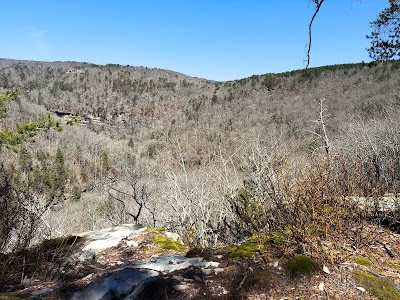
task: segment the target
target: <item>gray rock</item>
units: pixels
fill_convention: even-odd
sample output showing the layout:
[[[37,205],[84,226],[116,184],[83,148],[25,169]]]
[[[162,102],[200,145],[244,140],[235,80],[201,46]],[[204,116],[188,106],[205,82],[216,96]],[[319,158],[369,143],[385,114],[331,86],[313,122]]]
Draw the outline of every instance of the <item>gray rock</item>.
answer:
[[[186,269],[192,266],[201,267],[206,267],[214,265],[208,262],[203,262],[203,258],[199,257],[191,258],[187,258],[183,256],[179,255],[171,255],[167,256],[163,256],[139,261],[129,264],[130,267],[135,268],[148,269],[155,270],[161,272],[165,274],[178,270]]]
[[[31,295],[32,298],[40,297],[53,292],[56,289],[52,288],[42,288],[44,289],[37,290],[32,292]]]
[[[165,292],[170,284],[164,277],[156,277],[148,278],[137,286],[132,293],[127,296],[124,300],[142,300],[155,299],[153,300],[160,299],[165,299]]]
[[[136,224],[123,224],[121,225],[94,231],[79,234],[79,236],[84,238],[88,240],[83,249],[84,250],[98,251],[117,246],[123,239],[133,234],[138,234],[147,229],[144,226]]]
[[[203,274],[208,276],[212,274],[213,272],[213,270],[211,269],[201,268],[201,270]]]
[[[109,276],[97,281],[91,283],[81,290],[73,294],[71,300],[78,300],[82,299],[89,300],[96,300],[107,299],[111,296],[120,300],[134,291],[136,287],[148,279],[159,275],[158,272],[151,270],[140,270],[128,267],[123,268],[110,274]]]

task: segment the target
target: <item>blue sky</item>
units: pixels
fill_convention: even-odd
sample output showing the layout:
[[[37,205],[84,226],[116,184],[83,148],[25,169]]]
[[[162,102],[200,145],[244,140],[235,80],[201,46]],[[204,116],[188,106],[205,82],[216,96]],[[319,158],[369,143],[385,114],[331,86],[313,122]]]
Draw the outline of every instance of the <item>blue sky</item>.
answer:
[[[283,72],[302,68],[308,36],[308,23],[313,13],[314,5],[307,0],[113,0],[0,0],[1,13],[0,22],[2,41],[0,48],[0,57],[44,61],[79,61],[100,64],[115,63],[124,65],[154,67],[172,70],[193,76],[216,80],[227,80],[243,78],[256,74]],[[311,62],[311,66],[370,61],[366,48],[369,43],[364,36],[371,32],[369,22],[374,20],[379,12],[387,6],[387,0],[326,0],[315,21]]]

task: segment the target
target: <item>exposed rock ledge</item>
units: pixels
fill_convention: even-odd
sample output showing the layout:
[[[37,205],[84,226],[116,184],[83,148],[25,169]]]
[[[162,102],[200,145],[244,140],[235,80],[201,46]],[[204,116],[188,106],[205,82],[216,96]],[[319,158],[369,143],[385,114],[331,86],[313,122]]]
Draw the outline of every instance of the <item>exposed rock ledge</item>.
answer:
[[[23,276],[14,277],[2,287],[1,300],[24,299],[66,300],[93,299],[109,300],[130,299],[183,299],[187,300],[220,299],[328,299],[353,299],[362,300],[377,299],[367,292],[369,284],[355,282],[354,274],[377,274],[373,277],[393,283],[396,294],[400,280],[400,239],[398,234],[379,227],[379,236],[367,246],[362,249],[354,249],[343,243],[343,251],[348,255],[348,260],[331,264],[325,261],[323,267],[311,275],[307,273],[294,278],[285,268],[286,258],[273,243],[262,253],[256,251],[251,258],[233,255],[235,247],[231,246],[214,249],[192,249],[182,256],[188,249],[178,242],[173,242],[172,238],[177,240],[179,236],[160,230],[148,229],[138,225],[126,224],[110,228],[47,241],[25,254],[27,259]],[[371,259],[371,266],[367,267],[356,262],[361,258]],[[320,247],[326,247],[330,247],[329,243],[323,243]],[[168,241],[163,245],[160,241]]]
[[[218,267],[219,263],[215,262],[205,262],[201,257],[189,258],[177,255],[170,255],[166,256],[161,256],[156,258],[139,261],[129,264],[110,273],[106,277],[91,283],[81,290],[74,293],[71,300],[88,299],[123,299],[127,300],[134,299],[143,299],[144,295],[149,299],[155,299],[164,295],[169,284],[168,277],[162,276],[178,270],[187,269],[191,267],[197,267],[206,270],[214,267]],[[184,282],[172,286],[177,290],[184,289],[189,286]]]
[[[166,293],[177,295],[184,293],[190,288],[190,283],[181,276],[176,275],[177,271],[196,268],[202,275],[195,276],[192,281],[202,282],[204,275],[223,271],[219,268],[219,263],[206,261],[201,257],[185,257],[167,250],[161,250],[159,245],[154,242],[154,237],[162,235],[171,240],[176,240],[180,238],[175,234],[163,231],[150,230],[140,225],[124,224],[119,226],[78,234],[79,240],[71,246],[72,251],[64,260],[61,271],[65,276],[75,278],[74,285],[66,294],[61,295],[59,290],[66,290],[58,285],[38,287],[31,291],[31,298],[46,298],[53,299],[54,295],[61,298],[76,300],[83,299],[91,300],[102,299],[165,299]]]

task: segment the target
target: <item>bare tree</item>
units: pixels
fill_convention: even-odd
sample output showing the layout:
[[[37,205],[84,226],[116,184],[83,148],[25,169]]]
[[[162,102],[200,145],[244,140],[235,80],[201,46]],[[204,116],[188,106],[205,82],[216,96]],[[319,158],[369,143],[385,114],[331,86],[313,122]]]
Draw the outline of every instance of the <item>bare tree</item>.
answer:
[[[312,122],[319,125],[319,130],[304,130],[304,131],[312,134],[317,137],[323,142],[323,146],[322,147],[325,151],[328,157],[329,158],[330,158],[331,152],[331,142],[328,135],[327,130],[327,120],[331,115],[328,113],[326,108],[324,108],[324,104],[325,98],[323,98],[318,101],[319,107],[319,112],[318,119],[310,121]]]
[[[312,1],[316,6],[315,11],[312,17],[308,26],[308,29],[309,41],[306,46],[306,58],[305,62],[306,62],[305,70],[307,70],[309,66],[310,62],[310,55],[312,43],[312,26],[315,19],[321,7],[325,0],[312,0]]]
[[[178,171],[169,166],[165,172],[167,188],[163,195],[164,201],[171,210],[163,216],[166,227],[180,234],[184,241],[189,244],[205,246],[214,246],[225,238],[224,233],[221,227],[225,220],[230,220],[230,213],[229,204],[225,195],[232,192],[231,188],[238,185],[236,172],[232,166],[232,157],[236,155],[236,151],[227,159],[223,158],[222,153],[220,153],[220,159],[213,164],[201,170],[188,170],[185,161],[183,152],[178,142],[177,156],[180,165]]]
[[[400,54],[400,45],[399,41],[400,35],[400,5],[399,0],[388,0],[389,4],[389,7],[382,10],[382,11],[378,16],[376,20],[370,23],[373,30],[371,34],[366,36],[367,38],[371,40],[371,46],[367,49],[371,58],[375,61],[382,61],[399,58]],[[312,26],[316,17],[319,12],[321,7],[325,0],[311,0],[315,5],[315,11],[308,26],[309,41],[306,46],[305,70],[308,69],[310,62],[310,55],[312,43]]]
[[[109,197],[117,202],[119,206],[119,218],[118,222],[121,222],[125,219],[124,216],[127,216],[133,219],[136,224],[139,223],[139,220],[145,208],[152,216],[152,224],[155,228],[156,222],[156,218],[154,209],[151,209],[148,204],[150,194],[148,190],[145,185],[139,183],[139,175],[131,175],[131,178],[128,180],[121,179],[116,182],[122,183],[130,188],[128,189],[121,186],[113,185],[108,188],[108,193]],[[111,218],[111,215],[108,217]]]

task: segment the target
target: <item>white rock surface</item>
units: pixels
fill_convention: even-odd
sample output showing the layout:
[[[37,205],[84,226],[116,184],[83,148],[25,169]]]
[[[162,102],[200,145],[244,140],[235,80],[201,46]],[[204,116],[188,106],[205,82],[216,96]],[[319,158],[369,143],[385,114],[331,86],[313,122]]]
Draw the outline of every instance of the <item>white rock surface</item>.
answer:
[[[191,258],[187,258],[183,256],[177,255],[169,255],[167,256],[162,256],[143,260],[131,263],[129,267],[141,269],[148,269],[158,271],[164,274],[191,267],[198,267],[202,268],[217,267],[220,263],[213,262],[209,262],[203,261],[203,258],[199,257]]]
[[[172,272],[185,269],[192,267],[198,267],[205,273],[210,274],[215,273],[214,269],[221,273],[223,268],[216,269],[220,264],[216,262],[210,262],[204,261],[202,257],[189,258],[179,255],[167,255],[131,262],[111,272],[101,279],[95,279],[84,288],[74,293],[71,299],[74,300],[82,299],[89,300],[122,299],[128,300],[142,297],[141,293],[155,290],[154,286],[165,284],[167,275]],[[80,260],[88,260],[101,258],[103,254],[99,251],[116,246],[125,238],[126,245],[135,247],[139,244],[135,240],[135,236],[147,229],[141,225],[127,224],[105,229],[79,234],[78,236],[85,238],[81,253],[76,254]],[[186,283],[182,282],[176,285],[178,290],[185,290],[190,286]],[[119,261],[110,261],[114,267]],[[168,235],[172,238],[177,238],[176,236]]]
[[[83,248],[84,251],[88,251],[90,250],[94,251],[98,251],[102,250],[116,246],[124,239],[133,234],[139,234],[147,228],[141,225],[131,224],[123,224],[121,225],[112,227],[100,230],[83,233],[78,235],[89,240]]]
[[[355,288],[364,293],[365,292],[367,291],[362,287],[357,287]]]

